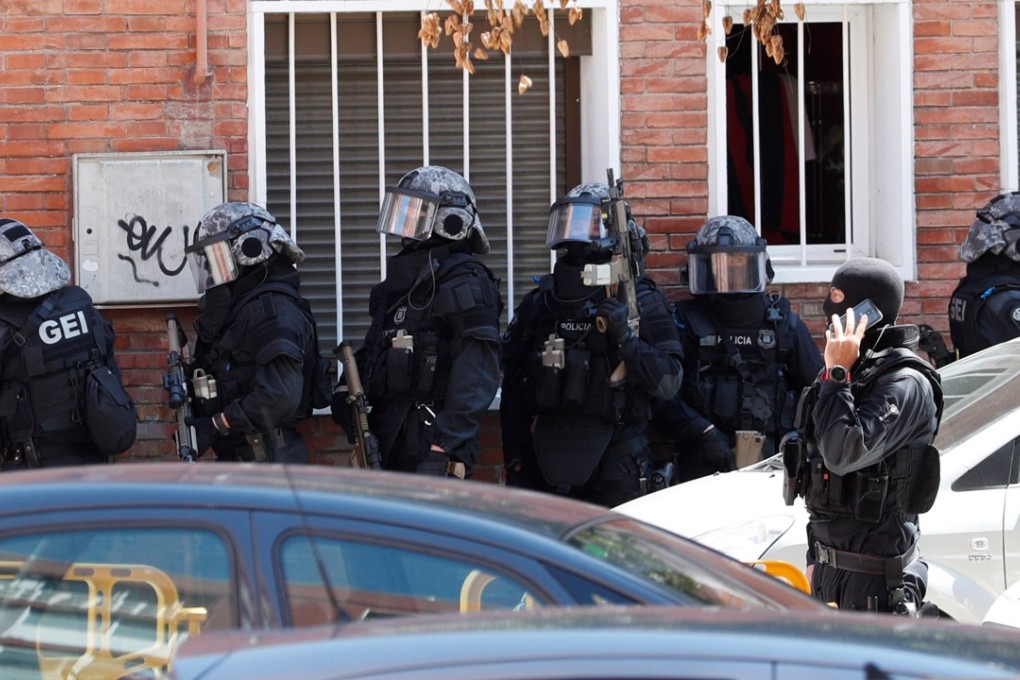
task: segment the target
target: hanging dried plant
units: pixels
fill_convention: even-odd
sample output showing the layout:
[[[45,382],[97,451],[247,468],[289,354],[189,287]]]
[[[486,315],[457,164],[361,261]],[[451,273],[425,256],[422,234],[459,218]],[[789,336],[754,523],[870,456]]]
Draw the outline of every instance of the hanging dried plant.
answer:
[[[535,0],[530,7],[524,3],[528,0],[514,0],[512,8],[507,9],[504,0],[484,0],[485,15],[489,28],[478,36],[481,46],[474,47],[469,39],[474,25],[468,21],[475,9],[474,0],[445,0],[452,11],[443,21],[441,29],[438,12],[423,13],[418,37],[429,47],[436,49],[443,34],[452,37],[455,66],[474,74],[473,58],[482,61],[489,60],[489,51],[501,51],[507,55],[511,54],[515,31],[522,26],[526,17],[531,13],[535,16],[543,36],[547,37],[552,27],[551,13],[553,9],[547,9],[543,0]],[[583,19],[583,12],[576,0],[559,0],[559,9],[567,13],[568,24],[572,25]],[[569,57],[570,49],[568,42],[562,38],[556,40],[556,48],[564,58]],[[531,79],[523,74],[517,88],[522,95],[531,87]],[[706,15],[704,26],[709,31],[707,15],[711,8],[710,0],[703,0],[703,9]]]

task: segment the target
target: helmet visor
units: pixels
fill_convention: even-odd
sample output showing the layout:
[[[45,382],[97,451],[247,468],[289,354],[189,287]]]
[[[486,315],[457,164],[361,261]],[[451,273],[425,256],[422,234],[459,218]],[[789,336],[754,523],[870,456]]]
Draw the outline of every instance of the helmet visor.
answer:
[[[689,289],[691,294],[695,295],[721,293],[742,293],[761,292],[765,290],[767,279],[765,254],[761,249],[749,250],[741,250],[730,247],[725,249],[699,248],[697,252],[689,252],[688,267]]]
[[[546,247],[550,249],[557,248],[566,242],[575,241],[588,243],[597,241],[607,238],[607,232],[602,217],[601,204],[586,202],[580,202],[570,199],[555,202],[550,211],[547,235]]]
[[[228,233],[224,232],[186,248],[185,251],[198,293],[202,294],[209,288],[233,281],[238,277],[239,269]]]
[[[377,232],[423,241],[430,237],[436,213],[439,206],[439,197],[433,194],[394,187],[387,187],[377,223]]]

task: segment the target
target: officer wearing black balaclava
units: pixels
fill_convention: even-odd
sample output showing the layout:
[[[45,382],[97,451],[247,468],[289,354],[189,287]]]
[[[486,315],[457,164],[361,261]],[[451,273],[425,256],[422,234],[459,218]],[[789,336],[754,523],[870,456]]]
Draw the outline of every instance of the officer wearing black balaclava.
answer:
[[[607,184],[584,184],[573,189],[550,209],[547,246],[559,254],[552,273],[541,278],[538,287],[524,296],[503,339],[504,376],[500,408],[502,437],[508,484],[562,494],[611,507],[648,492],[652,469],[646,433],[652,399],[668,399],[678,390],[681,379],[681,346],[664,297],[649,278],[642,276],[636,283],[640,322],[636,334],[628,324],[628,309],[622,301],[607,295],[605,286],[589,284],[592,268],[606,265],[612,256],[613,238],[607,232],[603,216],[603,201],[610,197]],[[640,228],[630,219],[627,228],[633,243],[642,241]],[[621,361],[627,366],[624,379],[618,382],[612,378]],[[605,319],[605,333],[599,332],[597,318]]]
[[[490,252],[472,188],[460,174],[441,166],[423,166],[404,175],[395,186],[387,187],[376,231],[401,237],[402,250],[387,260],[386,279],[373,288],[368,304],[372,320],[363,345],[355,354],[360,376],[372,408],[367,419],[378,441],[384,469],[447,477],[469,478],[480,456],[480,427],[497,392],[499,380],[499,317],[503,304],[494,274],[476,257]],[[332,418],[352,436],[345,379],[334,394]]]
[[[247,461],[289,463],[308,463],[308,450],[296,428],[299,422],[312,414],[312,385],[318,357],[316,326],[308,303],[300,294],[300,279],[294,265],[304,260],[304,253],[271,214],[259,205],[242,202],[226,202],[207,212],[198,223],[196,242],[186,249],[197,289],[201,294],[195,328],[198,336],[189,374],[198,368],[215,381],[215,394],[195,392],[193,415],[188,424],[195,428],[198,455],[212,447],[218,461]]]
[[[952,341],[959,357],[966,356],[996,344],[1020,336],[1020,192],[1001,194],[979,210],[966,238],[959,250],[959,258],[967,263],[966,274],[952,294],[949,306],[949,322]]]
[[[936,370],[915,353],[920,330],[914,325],[894,325],[902,304],[905,284],[896,269],[884,260],[861,258],[846,262],[834,273],[823,308],[830,324],[824,351],[825,369],[798,404],[797,423],[800,435],[782,444],[788,476],[796,475],[798,495],[803,495],[810,516],[808,528],[808,566],[814,596],[842,609],[916,613],[926,595],[927,567],[918,550],[919,528],[918,515],[930,509],[938,489],[938,451],[932,446],[942,412],[942,391]],[[803,462],[790,461],[790,453],[802,436],[804,455]],[[872,303],[864,318],[852,308]]]
[[[776,453],[780,438],[793,429],[793,416],[800,391],[812,382],[822,367],[822,356],[808,329],[783,296],[765,291],[773,273],[765,242],[747,220],[738,216],[722,215],[707,220],[688,247],[687,279],[692,298],[678,301],[673,312],[684,348],[684,383],[676,398],[655,404],[653,423],[659,433],[676,442],[677,481],[683,481],[752,464]]]

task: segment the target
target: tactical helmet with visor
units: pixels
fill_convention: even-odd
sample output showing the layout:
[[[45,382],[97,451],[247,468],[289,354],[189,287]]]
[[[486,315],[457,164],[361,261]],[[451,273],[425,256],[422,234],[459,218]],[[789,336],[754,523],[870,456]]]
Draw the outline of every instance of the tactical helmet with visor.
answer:
[[[608,184],[600,183],[590,183],[577,186],[553,204],[550,209],[546,243],[546,248],[555,249],[566,247],[571,243],[588,244],[597,249],[610,249],[613,244],[605,223],[603,211],[603,202],[609,198]]]
[[[483,230],[476,204],[475,194],[468,182],[460,174],[441,166],[425,166],[405,174],[395,187],[387,185],[377,224],[377,232],[422,242],[436,236],[452,241],[468,240],[473,252],[480,254],[489,253],[489,244]]]
[[[20,298],[30,299],[42,296],[61,288],[69,283],[71,276],[67,264],[59,257],[47,250],[40,239],[24,224],[14,219],[0,218],[0,292]]]
[[[747,220],[736,216],[720,216],[709,219],[699,231],[694,241],[690,242],[687,249],[688,255],[687,274],[690,293],[695,295],[763,292],[770,279],[770,269],[765,242]]]
[[[208,288],[232,282],[240,276],[243,268],[260,264],[280,253],[296,264],[304,260],[304,253],[291,238],[289,234],[266,209],[255,204],[243,202],[229,202],[220,205],[207,212],[200,221],[197,230],[195,243],[185,249],[197,290],[201,294]]]

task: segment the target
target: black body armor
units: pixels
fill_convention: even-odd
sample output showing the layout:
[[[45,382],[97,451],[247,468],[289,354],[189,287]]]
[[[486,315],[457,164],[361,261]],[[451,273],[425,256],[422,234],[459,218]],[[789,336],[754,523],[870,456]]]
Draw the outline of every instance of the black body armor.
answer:
[[[92,369],[106,363],[113,344],[113,330],[94,308],[90,296],[78,286],[68,286],[55,291],[39,301],[7,301],[0,313],[0,344],[3,354],[0,394],[0,438],[7,462],[20,462],[32,468],[47,464],[47,452],[57,456],[102,461],[106,458],[92,442],[84,418],[85,379]]]
[[[797,426],[805,435],[806,448],[804,461],[794,461],[790,451],[783,451],[788,474],[787,485],[795,484],[795,491],[786,495],[789,503],[794,495],[802,495],[809,511],[871,523],[883,522],[895,513],[919,514],[928,511],[936,498],[939,482],[939,452],[933,445],[900,448],[876,464],[846,475],[839,475],[827,469],[816,449],[807,419],[814,406],[819,383],[806,390],[797,411]],[[904,367],[910,367],[922,373],[932,386],[941,417],[942,391],[938,374],[931,365],[906,348],[894,348],[878,361],[867,365],[859,375],[855,375],[850,385],[855,401],[863,399],[876,378],[881,374]]]
[[[793,337],[789,330],[790,303],[787,299],[776,296],[766,308],[760,325],[749,327],[719,327],[713,317],[700,308],[700,301],[678,303],[676,310],[678,325],[687,326],[697,338],[696,372],[690,372],[684,395],[694,407],[724,432],[751,430],[767,435],[767,441],[772,442],[792,429],[797,395],[791,391],[784,371],[793,351]]]

